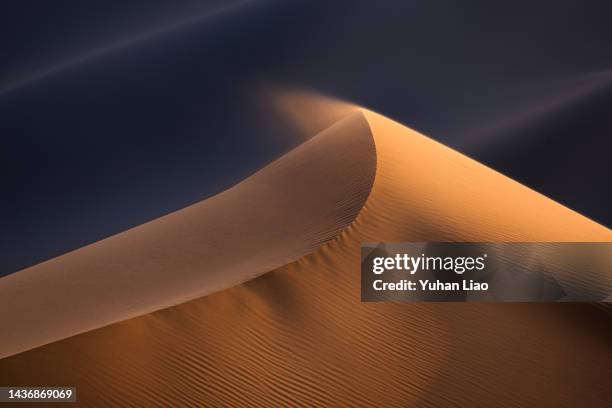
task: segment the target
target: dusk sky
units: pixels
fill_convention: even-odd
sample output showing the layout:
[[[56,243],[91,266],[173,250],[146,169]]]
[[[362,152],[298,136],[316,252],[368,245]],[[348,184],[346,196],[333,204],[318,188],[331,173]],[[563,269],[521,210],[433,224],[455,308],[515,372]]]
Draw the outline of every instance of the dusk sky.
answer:
[[[396,119],[472,157],[606,226],[612,225],[609,209],[612,196],[610,149],[612,88],[611,3],[602,1],[540,3],[516,2],[493,6],[488,2],[473,2],[471,7],[452,1],[370,2],[252,0],[232,2],[219,1],[137,2],[19,1],[4,5],[0,15],[3,33],[0,39],[0,158],[3,192],[0,204],[0,275],[11,273],[181,208],[224,190],[304,141],[280,121],[259,92],[273,86],[294,86],[349,100]]]

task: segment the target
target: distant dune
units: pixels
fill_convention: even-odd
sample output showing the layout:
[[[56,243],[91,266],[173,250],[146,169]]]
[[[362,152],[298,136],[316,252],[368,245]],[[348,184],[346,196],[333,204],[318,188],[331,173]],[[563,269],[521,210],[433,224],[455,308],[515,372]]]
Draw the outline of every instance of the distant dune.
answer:
[[[0,356],[10,356],[0,360],[0,385],[76,385],[81,405],[135,405],[280,406],[360,405],[475,406],[601,407],[612,399],[608,378],[612,377],[609,318],[605,312],[579,304],[506,304],[360,303],[359,250],[362,241],[612,241],[612,231],[462,155],[378,114],[363,109],[345,118],[229,191],[186,209],[50,261],[0,279]],[[583,277],[610,282],[611,276]]]

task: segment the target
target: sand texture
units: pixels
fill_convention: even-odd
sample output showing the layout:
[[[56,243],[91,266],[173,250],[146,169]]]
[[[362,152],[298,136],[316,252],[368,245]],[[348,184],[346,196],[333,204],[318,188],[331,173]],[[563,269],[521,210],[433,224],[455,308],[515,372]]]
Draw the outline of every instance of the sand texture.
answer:
[[[454,151],[378,114],[364,110],[348,117],[226,193],[143,226],[0,280],[0,355],[0,384],[76,385],[81,406],[330,406],[603,407],[612,400],[612,335],[607,312],[581,304],[403,303],[361,303],[359,285],[360,243],[382,241],[611,241],[612,231]],[[588,276],[581,279],[610,281],[610,276]],[[60,324],[52,324],[58,313]]]
[[[374,147],[367,124],[363,118],[356,117],[338,123],[225,192],[199,203],[91,245],[0,279],[0,358],[82,332],[173,305],[221,290],[296,260],[334,237],[354,219],[367,197],[373,182],[375,167]]]

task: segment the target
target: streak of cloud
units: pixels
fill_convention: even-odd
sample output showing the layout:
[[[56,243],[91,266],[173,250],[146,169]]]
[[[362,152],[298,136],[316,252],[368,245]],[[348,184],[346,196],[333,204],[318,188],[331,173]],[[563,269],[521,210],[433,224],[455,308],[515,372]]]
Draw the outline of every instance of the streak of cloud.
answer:
[[[0,95],[16,90],[45,79],[59,73],[106,56],[147,42],[161,36],[169,34],[201,22],[209,20],[222,15],[236,11],[249,4],[254,3],[254,0],[240,0],[200,14],[196,14],[176,21],[170,22],[159,27],[149,29],[141,32],[86,51],[67,59],[27,73],[20,78],[0,85]]]
[[[464,134],[462,145],[465,150],[472,151],[480,150],[492,144],[497,145],[504,141],[503,136],[513,129],[517,129],[545,119],[577,104],[612,86],[612,69],[593,73],[576,78],[565,80],[555,86],[557,90],[544,98],[537,99],[514,111],[506,113],[503,117],[497,117],[491,122],[460,132]]]

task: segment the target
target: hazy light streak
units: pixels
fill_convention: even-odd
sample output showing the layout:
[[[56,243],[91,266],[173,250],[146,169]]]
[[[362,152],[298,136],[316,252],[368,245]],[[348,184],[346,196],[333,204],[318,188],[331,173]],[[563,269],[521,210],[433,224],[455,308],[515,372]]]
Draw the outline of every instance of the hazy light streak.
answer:
[[[102,57],[139,44],[166,34],[173,32],[201,21],[210,19],[232,11],[255,1],[253,0],[239,0],[237,2],[212,10],[170,23],[164,26],[139,33],[127,38],[121,39],[86,52],[69,59],[35,71],[27,75],[25,78],[0,86],[0,95],[5,94],[9,92],[23,87],[79,65],[95,60]]]

